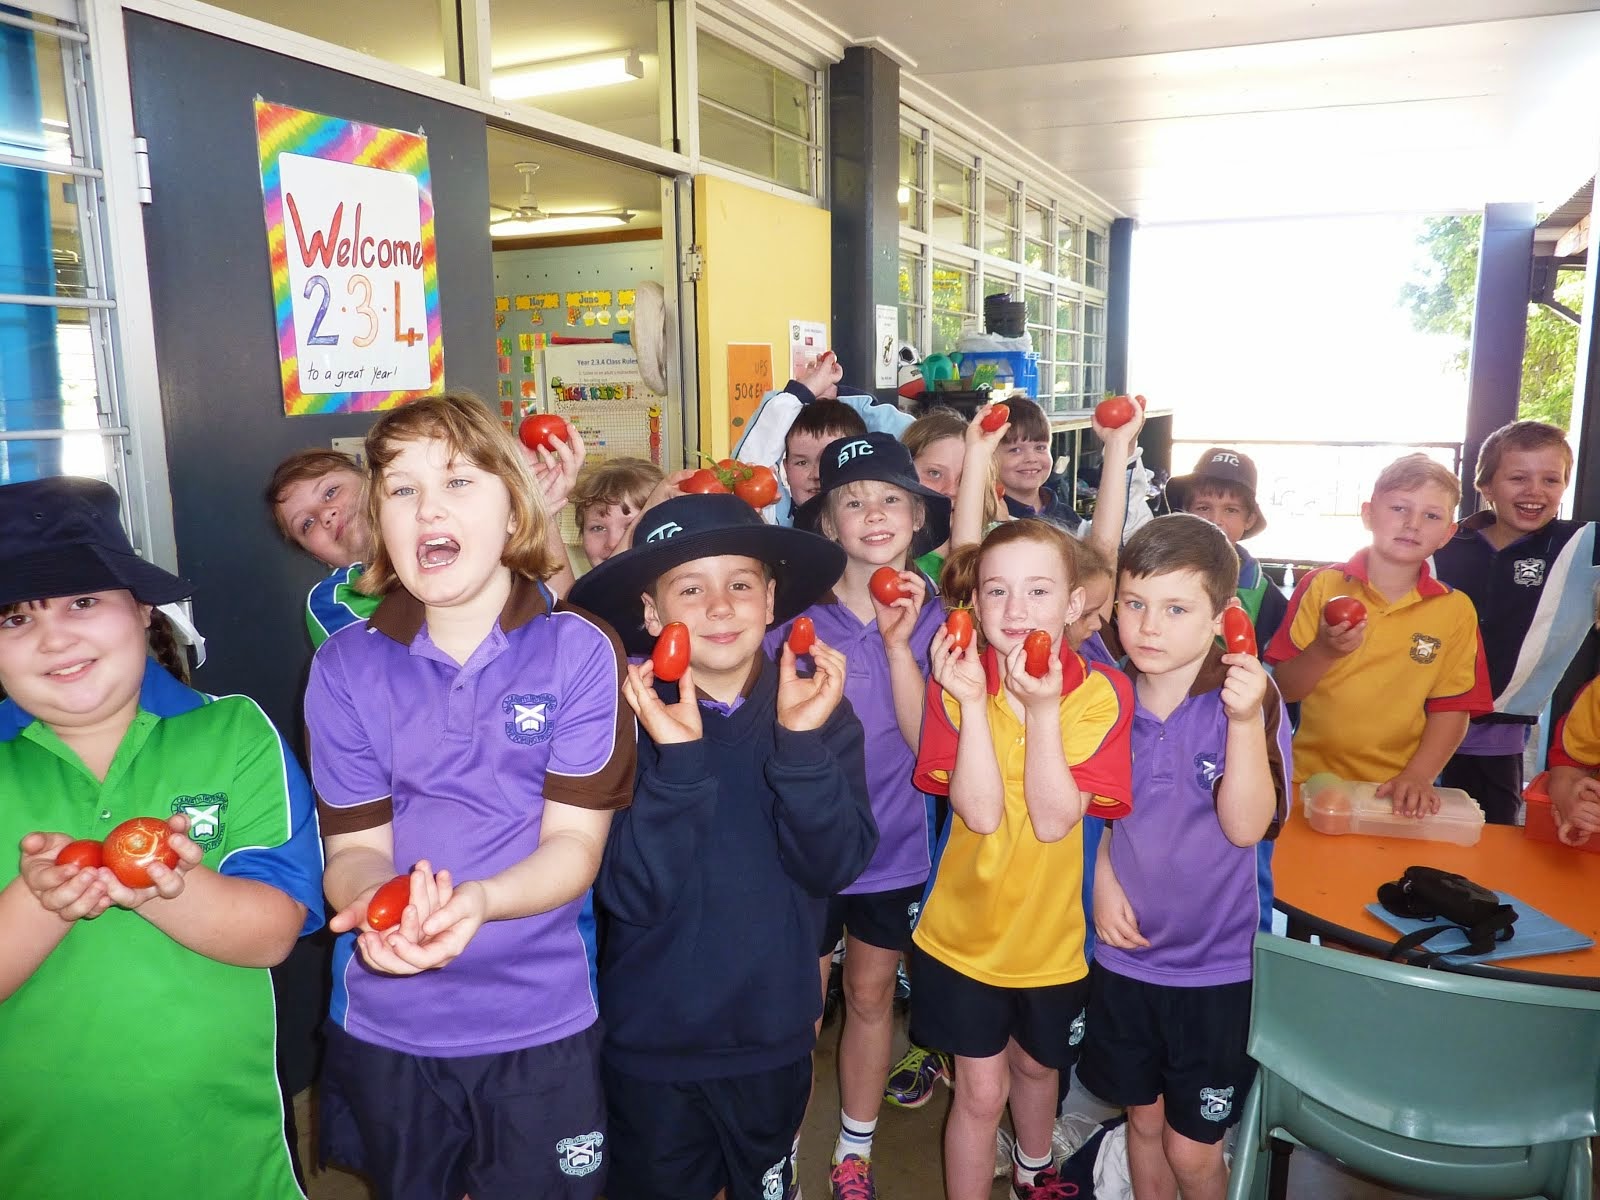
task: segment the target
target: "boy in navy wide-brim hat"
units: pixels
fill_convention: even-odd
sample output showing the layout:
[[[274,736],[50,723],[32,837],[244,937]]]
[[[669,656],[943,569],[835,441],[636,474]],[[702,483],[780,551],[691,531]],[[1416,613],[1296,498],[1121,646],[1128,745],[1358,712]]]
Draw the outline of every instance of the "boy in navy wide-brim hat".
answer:
[[[603,1067],[611,1148],[610,1191],[633,1200],[725,1191],[729,1200],[765,1200],[792,1190],[794,1145],[809,1097],[815,1024],[821,1012],[815,953],[830,896],[858,876],[879,839],[866,792],[861,725],[843,697],[844,656],[819,640],[810,652],[815,671],[802,679],[787,645],[776,663],[761,652],[764,634],[826,594],[844,568],[841,548],[814,534],[770,525],[734,496],[694,495],[674,498],[644,513],[631,546],[578,581],[570,600],[610,622],[631,654],[647,655],[666,623],[687,625],[690,662],[675,684],[658,680],[649,661],[631,664],[623,691],[641,727],[634,804],[614,819],[595,891],[605,922],[598,991],[606,1032]]]

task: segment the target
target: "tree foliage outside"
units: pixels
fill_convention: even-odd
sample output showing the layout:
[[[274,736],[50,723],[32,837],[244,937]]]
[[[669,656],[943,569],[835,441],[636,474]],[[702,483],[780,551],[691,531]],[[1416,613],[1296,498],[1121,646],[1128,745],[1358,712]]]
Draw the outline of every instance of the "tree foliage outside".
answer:
[[[1427,254],[1416,279],[1402,286],[1400,298],[1418,331],[1448,335],[1460,343],[1453,360],[1464,376],[1468,367],[1482,221],[1480,215],[1460,215],[1426,219],[1417,241]],[[1567,430],[1570,422],[1579,327],[1542,305],[1530,304],[1518,412],[1520,418],[1542,420]],[[1569,308],[1580,313],[1585,293],[1582,271],[1561,272],[1554,296]]]

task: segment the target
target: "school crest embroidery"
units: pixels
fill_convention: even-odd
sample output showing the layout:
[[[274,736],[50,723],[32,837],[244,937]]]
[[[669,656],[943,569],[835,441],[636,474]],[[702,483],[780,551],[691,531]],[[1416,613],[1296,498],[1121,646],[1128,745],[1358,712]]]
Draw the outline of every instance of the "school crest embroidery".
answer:
[[[221,841],[223,830],[223,819],[228,806],[228,798],[226,792],[176,797],[172,802],[171,813],[185,815],[189,821],[188,837],[207,851],[214,849]]]
[[[1219,1122],[1226,1120],[1232,1112],[1234,1088],[1231,1086],[1223,1089],[1205,1088],[1200,1089],[1200,1109],[1202,1117],[1208,1121]]]
[[[1435,661],[1442,644],[1440,639],[1432,637],[1419,633],[1414,633],[1409,656],[1415,661],[1422,664],[1430,664]]]
[[[604,1136],[599,1130],[564,1139],[557,1143],[558,1164],[562,1172],[570,1176],[585,1176],[595,1171],[601,1165]]]
[[[917,900],[908,905],[907,910],[908,917],[911,928],[915,928],[920,915],[921,901]]]
[[[761,1187],[763,1200],[782,1200],[784,1189],[784,1180],[787,1158],[781,1159],[766,1170],[763,1174],[761,1180]]]
[[[1213,752],[1203,752],[1195,755],[1193,762],[1196,780],[1200,787],[1208,789],[1214,787],[1219,774],[1219,763],[1220,755]]]
[[[510,694],[502,700],[502,712],[509,718],[504,725],[505,735],[512,741],[521,745],[535,745],[548,739],[554,731],[553,718],[557,699],[549,693],[534,694]]]
[[[1520,586],[1535,587],[1540,586],[1544,581],[1547,563],[1542,559],[1520,559],[1513,562],[1512,573],[1513,581]]]
[[[1080,1011],[1072,1020],[1069,1030],[1069,1046],[1077,1046],[1083,1041],[1086,1031],[1086,1012]]]

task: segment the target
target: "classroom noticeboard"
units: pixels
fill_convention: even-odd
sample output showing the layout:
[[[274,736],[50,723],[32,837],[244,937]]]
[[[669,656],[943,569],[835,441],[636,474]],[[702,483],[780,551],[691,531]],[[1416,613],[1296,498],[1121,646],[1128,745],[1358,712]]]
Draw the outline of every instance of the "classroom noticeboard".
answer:
[[[586,444],[591,462],[621,456],[642,457],[659,466],[662,462],[661,398],[644,386],[633,347],[614,343],[551,346],[543,352],[548,392],[547,411],[557,414],[578,428]]]
[[[256,99],[255,112],[285,411],[291,415],[388,409],[443,388],[443,357],[430,170],[425,135],[363,124]]]

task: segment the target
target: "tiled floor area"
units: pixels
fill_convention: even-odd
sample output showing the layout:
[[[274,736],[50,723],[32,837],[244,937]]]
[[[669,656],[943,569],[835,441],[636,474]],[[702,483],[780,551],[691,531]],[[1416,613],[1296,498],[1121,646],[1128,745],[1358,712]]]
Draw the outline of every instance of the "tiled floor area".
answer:
[[[941,1087],[932,1102],[914,1113],[885,1106],[880,1117],[874,1152],[876,1182],[881,1200],[939,1200],[943,1195],[940,1162],[941,1129],[949,1103],[949,1092]],[[836,1050],[838,1026],[825,1027],[817,1062],[817,1090],[802,1141],[802,1189],[808,1200],[828,1200],[828,1159],[837,1130]],[[1402,1195],[1345,1174],[1336,1165],[1304,1149],[1293,1155],[1289,1193],[1291,1200],[1386,1200]],[[371,1200],[371,1192],[360,1179],[341,1170],[313,1174],[308,1182],[311,1200]],[[302,1093],[297,1102],[303,1161],[309,1163],[309,1095]],[[993,1196],[1001,1200],[1008,1194],[1003,1181],[997,1181]]]

